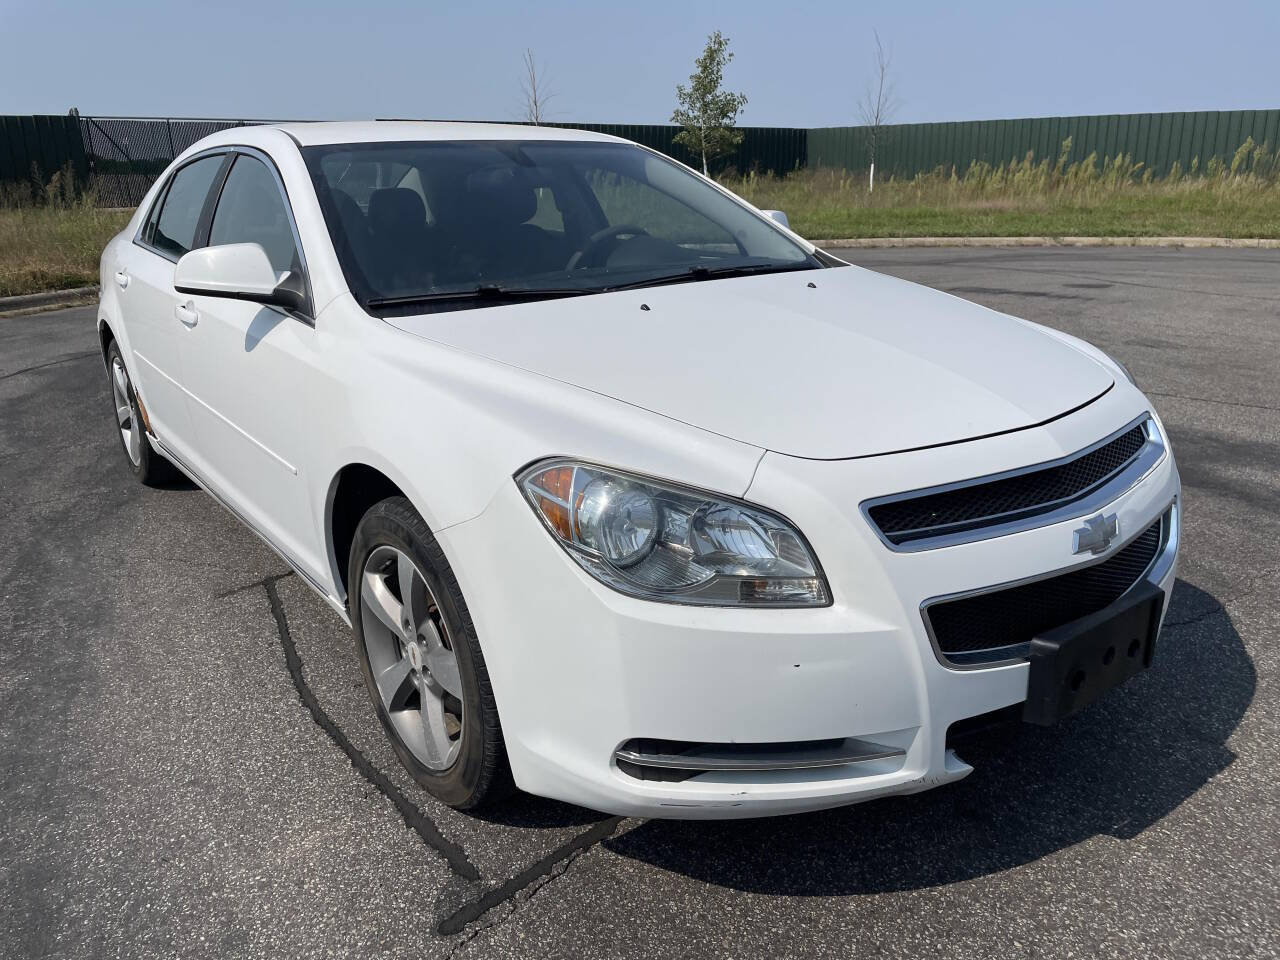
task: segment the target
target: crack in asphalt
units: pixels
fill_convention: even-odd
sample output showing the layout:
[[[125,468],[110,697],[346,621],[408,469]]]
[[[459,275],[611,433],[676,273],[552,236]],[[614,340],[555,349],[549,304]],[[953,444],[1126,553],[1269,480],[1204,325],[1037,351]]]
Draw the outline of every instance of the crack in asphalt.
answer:
[[[427,846],[438,853],[456,876],[468,881],[477,882],[481,880],[480,874],[461,846],[443,836],[436,824],[405,796],[403,792],[356,747],[325,711],[303,676],[302,661],[291,635],[277,585],[280,580],[290,577],[292,572],[267,577],[260,583],[267,595],[284,652],[287,668],[299,697],[314,721],[347,756],[355,769],[393,804],[407,826],[417,834]]]
[[[505,915],[498,917],[487,923],[474,927],[454,943],[445,956],[445,960],[450,960],[463,952],[470,943],[482,935],[493,931],[508,924],[520,914],[522,908],[526,906],[544,890],[557,880],[566,875],[576,860],[586,853],[590,846],[584,846],[563,859],[546,875],[542,882],[533,887],[523,901],[516,901],[514,895],[507,900],[511,903],[511,908]]]
[[[986,265],[989,269],[1008,272],[1053,277],[1060,280],[1065,277],[1096,282],[1104,282],[1120,286],[1129,286],[1160,291],[1267,302],[1276,302],[1280,297],[1175,286],[1120,278],[1115,276],[1100,276],[1090,273],[1079,273],[1072,271],[1062,271],[1037,267],[1017,266],[989,261]],[[972,262],[967,258],[951,258],[935,262],[940,266],[963,266]],[[1022,296],[1035,294],[1025,291],[1008,291],[1012,294]]]
[[[1276,406],[1260,404],[1254,404],[1228,400],[1201,397],[1189,396],[1179,394],[1150,391],[1146,391],[1146,396],[1155,397],[1177,399],[1190,402],[1198,402],[1242,408],[1272,411],[1280,411],[1280,407]]]
[[[1260,583],[1280,571],[1280,564],[1262,570],[1248,580],[1231,596],[1224,599],[1216,599],[1214,606],[1207,610],[1192,614],[1180,620],[1165,620],[1163,628],[1175,628],[1198,624],[1219,615],[1231,616],[1227,606],[1252,597],[1255,594]]]
[[[442,934],[459,933],[464,927],[495,907],[510,900],[527,887],[539,880],[552,874],[561,863],[570,861],[580,853],[610,837],[625,817],[613,816],[601,821],[569,840],[523,871],[460,908],[440,922],[437,930]]]
[[[1225,607],[1220,603],[1213,608],[1177,621],[1166,621],[1163,625],[1163,629],[1170,629],[1199,624],[1220,615],[1228,615]]]
[[[304,677],[302,660],[291,634],[286,613],[276,584],[294,574],[290,571],[269,576],[259,581],[230,589],[219,595],[221,599],[260,587],[265,591],[277,629],[289,674],[299,698],[315,722],[349,759],[354,769],[393,805],[408,827],[416,833],[426,846],[440,855],[456,877],[467,885],[481,883],[483,878],[462,847],[445,837],[434,822],[358,749],[325,711]],[[516,875],[457,907],[437,924],[436,933],[442,936],[455,934],[493,909],[512,900],[522,891],[539,880],[560,875],[575,858],[591,847],[610,837],[625,817],[614,816],[605,819],[573,837]],[[468,942],[481,931],[477,931],[458,945]],[[447,886],[441,897],[451,892]]]
[[[56,360],[38,364],[6,373],[0,375],[0,381],[38,370],[86,358],[101,356],[100,351],[87,351]]]

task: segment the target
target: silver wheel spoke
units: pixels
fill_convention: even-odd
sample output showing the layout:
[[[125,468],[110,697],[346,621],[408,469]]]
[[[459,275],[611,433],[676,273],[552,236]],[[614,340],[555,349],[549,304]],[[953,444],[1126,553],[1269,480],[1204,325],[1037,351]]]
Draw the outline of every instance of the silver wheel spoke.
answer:
[[[429,621],[421,632],[427,648],[425,662],[427,670],[432,678],[445,690],[461,701],[462,689],[457,661],[453,651],[444,646],[441,636],[435,624]]]
[[[141,450],[141,429],[137,419],[133,415],[128,376],[121,360],[117,357],[111,364],[111,384],[118,427],[120,431],[122,442],[131,461],[136,465],[140,462]]]
[[[433,770],[447,770],[458,758],[464,725],[465,704],[457,659],[445,624],[437,619],[438,604],[420,568],[404,550],[385,544],[374,548],[365,562],[360,585],[360,616],[361,634],[378,697],[386,711],[394,736],[420,763]]]
[[[452,652],[442,647],[428,655],[426,662],[428,670],[432,678],[442,687],[456,698],[462,700],[462,688],[457,661]]]
[[[423,737],[428,764],[432,766],[445,766],[450,759],[450,749],[452,745],[447,733],[444,706],[439,698],[424,690],[421,697],[422,706],[420,711]]]
[[[374,614],[380,622],[398,636],[402,633],[401,626],[401,605],[390,592],[381,574],[376,571],[366,568],[363,579],[361,596],[364,609]]]
[[[376,681],[385,706],[389,712],[404,709],[407,701],[417,686],[413,677],[412,666],[407,658],[401,658],[377,676]]]
[[[397,574],[403,608],[401,616],[407,619],[409,626],[405,631],[409,640],[413,639],[425,610],[418,609],[419,604],[414,601],[418,592],[414,583],[421,580],[411,559],[403,553],[399,553],[397,559]]]

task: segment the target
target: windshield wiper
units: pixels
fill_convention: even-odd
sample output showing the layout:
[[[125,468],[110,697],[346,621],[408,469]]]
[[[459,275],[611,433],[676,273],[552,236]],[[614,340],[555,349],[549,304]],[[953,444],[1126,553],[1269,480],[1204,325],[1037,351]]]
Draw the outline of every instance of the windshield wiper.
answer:
[[[472,288],[450,291],[433,291],[401,296],[373,298],[367,301],[366,305],[373,308],[458,301],[493,300],[512,300],[567,297],[599,292],[594,290],[577,288],[549,288],[507,287],[499,285],[482,285]]]
[[[758,264],[711,266],[697,265],[673,274],[666,274],[626,283],[591,288],[513,287],[498,285],[480,285],[462,290],[444,291],[432,291],[400,296],[372,298],[365,303],[367,307],[376,308],[473,301],[507,301],[569,297],[664,285],[674,283],[810,269],[817,269],[809,263],[791,264]]]
[[[687,282],[771,273],[787,272],[817,268],[808,263],[790,264],[770,264],[708,266],[698,265],[673,274],[667,274],[603,288],[601,292],[643,288],[683,282]]]

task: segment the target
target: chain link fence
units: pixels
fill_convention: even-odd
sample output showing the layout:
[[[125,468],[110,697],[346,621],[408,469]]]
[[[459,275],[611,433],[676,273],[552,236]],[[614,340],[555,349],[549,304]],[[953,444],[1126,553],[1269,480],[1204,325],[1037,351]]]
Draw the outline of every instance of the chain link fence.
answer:
[[[107,207],[134,207],[138,205],[153,182],[175,157],[199,140],[221,130],[273,121],[226,119],[162,119],[107,117],[80,117],[80,128],[89,176],[94,186],[97,205]]]

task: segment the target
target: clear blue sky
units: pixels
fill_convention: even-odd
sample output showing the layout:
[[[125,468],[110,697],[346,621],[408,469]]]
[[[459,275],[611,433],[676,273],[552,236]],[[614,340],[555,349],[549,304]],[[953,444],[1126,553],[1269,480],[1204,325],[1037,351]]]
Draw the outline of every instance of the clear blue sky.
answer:
[[[73,104],[84,114],[297,118],[421,117],[501,120],[517,118],[522,50],[533,48],[558,96],[551,103],[553,119],[566,121],[667,122],[677,82],[686,78],[708,32],[720,28],[736,53],[725,80],[750,97],[743,124],[817,126],[855,123],[857,101],[871,69],[873,26],[892,51],[901,122],[1090,113],[1280,107],[1280,1],[1040,2],[1034,0],[773,2],[703,0],[575,3],[547,0],[437,3],[426,0],[186,3],[175,0],[0,0],[0,113],[65,113]]]

